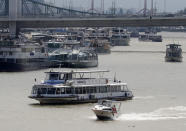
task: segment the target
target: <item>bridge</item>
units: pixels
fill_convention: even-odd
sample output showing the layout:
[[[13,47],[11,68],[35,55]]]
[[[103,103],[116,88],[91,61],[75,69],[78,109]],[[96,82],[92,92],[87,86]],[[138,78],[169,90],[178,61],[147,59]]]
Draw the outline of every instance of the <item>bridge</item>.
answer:
[[[135,27],[143,26],[141,27],[150,26],[186,26],[186,17],[155,17],[151,19],[148,18],[150,17],[140,17],[130,18],[118,16],[113,16],[109,14],[104,14],[91,12],[83,10],[82,11],[71,9],[63,8],[48,4],[44,2],[39,2],[39,0],[0,0],[0,28],[9,28],[11,36],[15,36],[17,34],[20,28],[44,28],[67,27],[121,27],[126,26]]]

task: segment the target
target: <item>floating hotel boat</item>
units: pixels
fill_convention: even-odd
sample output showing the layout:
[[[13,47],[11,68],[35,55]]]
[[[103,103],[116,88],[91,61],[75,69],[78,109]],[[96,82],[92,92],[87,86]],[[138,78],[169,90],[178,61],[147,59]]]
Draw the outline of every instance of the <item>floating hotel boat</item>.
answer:
[[[46,72],[46,76],[45,80],[41,83],[39,84],[35,84],[32,89],[31,95],[28,97],[37,100],[42,104],[64,104],[81,103],[85,103],[96,102],[101,99],[122,100],[128,100],[133,98],[133,95],[131,91],[127,88],[127,84],[116,80],[112,81],[107,78],[103,77],[103,74],[109,71],[102,71],[96,70],[98,71],[71,71],[53,72],[55,71]]]
[[[114,46],[129,46],[130,39],[130,35],[123,29],[118,28],[114,28],[112,32],[111,41],[111,45]]]
[[[44,46],[34,42],[29,41],[25,41],[7,40],[2,40],[4,41],[0,41],[0,71],[21,71],[34,70],[38,69],[47,68],[54,65],[55,63],[48,60],[48,54],[47,50]]]
[[[170,62],[182,62],[182,57],[183,59],[182,54],[182,52],[181,45],[177,44],[170,44],[166,46],[167,48],[166,47],[166,52],[165,61]]]
[[[130,36],[127,34],[113,34],[111,38],[111,42],[112,44],[110,45],[115,46],[129,46]]]
[[[57,64],[61,66],[61,67],[76,68],[80,68],[97,67],[98,65],[98,57],[97,53],[96,53],[92,50],[79,50],[81,49],[75,50],[75,49],[73,50],[63,49],[59,49],[50,54],[50,59],[51,61],[55,61],[59,63]]]
[[[97,104],[92,110],[94,112],[98,119],[103,120],[111,120],[117,117],[118,115],[119,117],[120,106],[121,108],[121,102],[108,100],[99,100]]]

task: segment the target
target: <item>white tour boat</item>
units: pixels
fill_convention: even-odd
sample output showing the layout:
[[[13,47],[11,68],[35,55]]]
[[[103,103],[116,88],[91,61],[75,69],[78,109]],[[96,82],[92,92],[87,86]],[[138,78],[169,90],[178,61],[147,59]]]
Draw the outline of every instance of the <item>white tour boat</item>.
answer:
[[[118,115],[119,117],[120,106],[121,108],[121,102],[108,100],[100,100],[99,102],[98,100],[98,104],[91,110],[94,112],[98,119],[103,120],[111,120],[117,117]]]
[[[96,102],[101,99],[120,100],[128,100],[133,98],[133,95],[131,91],[127,88],[127,84],[120,81],[114,80],[110,80],[107,78],[103,78],[103,74],[109,71],[102,71],[99,70],[95,71],[71,71],[53,72],[55,71],[46,72],[46,76],[45,80],[41,83],[39,84],[35,84],[32,89],[31,95],[28,97],[37,100],[42,104],[64,104],[81,103]]]

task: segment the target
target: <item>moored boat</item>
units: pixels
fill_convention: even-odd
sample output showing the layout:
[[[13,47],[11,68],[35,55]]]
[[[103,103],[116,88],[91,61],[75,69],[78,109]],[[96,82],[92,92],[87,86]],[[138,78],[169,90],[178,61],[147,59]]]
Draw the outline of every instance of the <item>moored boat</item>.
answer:
[[[177,44],[170,44],[166,46],[167,48],[166,47],[166,52],[165,61],[170,62],[182,62],[183,57],[182,56],[182,52],[181,45]]]
[[[121,81],[114,80],[114,81],[104,77],[103,76],[104,72],[105,73],[109,71],[102,71],[99,70],[95,71],[71,71],[53,72],[55,71],[46,72],[46,77],[44,81],[39,84],[35,84],[32,89],[31,95],[28,97],[37,100],[42,104],[64,104],[83,103],[96,102],[101,99],[120,100],[129,100],[133,98],[133,94],[132,93],[128,88],[126,83],[122,83]]]
[[[82,68],[97,67],[98,65],[98,57],[97,53],[96,53],[92,50],[87,50],[75,49],[71,50],[67,49],[59,49],[51,53],[50,54],[50,59],[51,61],[55,61],[59,63],[57,64],[61,66],[61,67],[76,68]]]
[[[140,34],[138,38],[140,42],[141,41],[143,41],[150,42],[148,41],[153,42],[162,42],[162,36],[160,35],[155,34],[151,33],[146,33],[148,34]]]
[[[114,46],[129,46],[130,44],[129,45],[130,39],[130,34],[128,34],[126,30],[119,28],[115,28],[112,30],[112,34],[110,40],[111,38],[111,45]]]
[[[46,48],[44,47],[46,46],[41,45],[38,43],[30,41],[12,40],[3,40],[1,41],[0,42],[0,71],[24,71],[40,69],[47,68],[55,64],[55,63],[48,60],[48,53]]]
[[[93,48],[96,53],[101,54],[107,54],[111,53],[111,49],[110,44],[111,44],[107,39],[101,38],[103,39],[99,38],[100,39],[97,38],[93,40],[90,46],[91,47]]]

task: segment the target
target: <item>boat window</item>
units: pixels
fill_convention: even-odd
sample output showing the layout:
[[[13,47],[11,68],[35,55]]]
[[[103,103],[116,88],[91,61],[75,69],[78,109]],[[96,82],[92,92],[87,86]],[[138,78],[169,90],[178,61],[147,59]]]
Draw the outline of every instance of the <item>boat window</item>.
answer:
[[[59,74],[49,74],[48,79],[49,80],[59,80]],[[47,78],[46,77],[46,79],[47,79]]]
[[[35,87],[33,87],[32,94],[36,94],[38,89]]]
[[[82,94],[82,87],[77,87],[79,88],[75,88],[75,94]]]
[[[123,93],[124,89],[124,86],[121,86],[121,90]]]
[[[84,94],[88,93],[86,91],[86,87],[83,87],[83,94]]]
[[[107,92],[111,92],[111,87],[109,85],[107,88]]]
[[[66,94],[73,94],[73,89],[71,88],[66,88]]]
[[[118,92],[122,91],[121,90],[121,86],[118,86],[117,89]]]
[[[99,87],[96,87],[96,92],[99,93],[100,93],[100,91]]]
[[[127,85],[123,85],[121,88],[121,91],[128,91]]]
[[[100,86],[100,93],[104,93],[107,92],[107,87],[106,86],[102,86],[101,88]]]
[[[64,79],[68,80],[72,79],[72,73],[69,73],[64,75]]]
[[[48,88],[48,90],[47,94],[55,94],[56,90],[56,88]]]
[[[40,93],[43,94],[47,94],[47,88],[40,88]]]
[[[61,88],[61,94],[65,94],[65,88]]]
[[[43,46],[41,49],[41,53],[45,53],[45,48]]]
[[[111,86],[111,92],[114,92],[114,86]]]
[[[57,88],[56,90],[56,94],[60,94],[61,93],[60,88]]]

